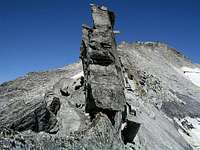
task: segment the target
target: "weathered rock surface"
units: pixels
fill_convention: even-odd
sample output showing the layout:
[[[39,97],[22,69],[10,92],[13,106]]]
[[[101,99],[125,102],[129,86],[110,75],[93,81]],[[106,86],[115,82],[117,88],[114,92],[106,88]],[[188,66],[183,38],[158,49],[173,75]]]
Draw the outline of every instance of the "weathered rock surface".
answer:
[[[118,46],[118,51],[120,54],[123,65],[124,64],[127,76],[127,82],[130,88],[127,91],[126,96],[129,103],[136,111],[137,117],[141,123],[141,127],[137,135],[140,143],[144,143],[146,149],[191,149],[190,143],[194,149],[200,146],[191,142],[187,143],[181,135],[182,132],[191,138],[187,133],[189,130],[184,130],[181,126],[177,124],[176,118],[180,119],[189,116],[198,119],[199,114],[199,100],[200,88],[195,85],[190,81],[188,79],[181,70],[181,67],[185,66],[192,67],[192,68],[197,66],[174,49],[169,47],[165,44],[157,42],[139,42],[133,44],[123,43]]]
[[[91,150],[95,149],[106,150],[112,149],[143,150],[190,150],[200,148],[199,136],[200,130],[199,120],[200,116],[200,88],[187,77],[181,67],[195,68],[199,68],[199,65],[194,64],[175,49],[171,48],[165,44],[158,42],[137,42],[132,44],[124,42],[116,47],[113,30],[115,21],[114,14],[103,7],[92,6],[94,22],[94,28],[83,25],[83,40],[81,48],[81,57],[83,65],[79,62],[54,70],[42,72],[33,72],[28,74],[13,81],[6,82],[0,85],[0,149],[11,149],[15,150],[22,149],[26,150],[33,149],[45,150],[66,149],[76,150],[83,149]],[[111,121],[114,115],[114,123]],[[91,114],[95,114],[92,119]]]
[[[119,138],[121,138],[121,129],[122,123],[126,122],[126,115],[122,115],[125,110],[126,105],[126,101],[124,91],[124,87],[122,75],[122,72],[116,47],[115,39],[113,31],[114,23],[114,13],[94,5],[92,5],[92,12],[93,16],[94,24],[93,28],[88,28],[88,26],[83,25],[83,37],[81,49],[81,56],[83,67],[85,79],[85,90],[86,102],[85,111],[90,114],[91,119],[95,118],[99,112],[106,114],[115,128]]]

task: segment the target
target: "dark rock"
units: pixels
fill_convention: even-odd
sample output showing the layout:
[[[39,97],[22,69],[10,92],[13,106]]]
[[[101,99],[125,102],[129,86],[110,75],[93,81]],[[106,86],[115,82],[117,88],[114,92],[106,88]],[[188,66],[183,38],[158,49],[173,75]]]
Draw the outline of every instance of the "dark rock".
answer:
[[[67,90],[65,91],[61,89],[60,88],[60,92],[62,96],[67,96],[65,97],[70,96],[70,94]]]
[[[45,102],[38,101],[35,105],[25,104],[23,104],[19,101],[14,103],[16,104],[11,106],[10,108],[7,107],[1,110],[1,113],[5,113],[6,110],[7,114],[11,114],[13,115],[2,116],[0,119],[1,119],[0,126],[2,126],[10,128],[17,131],[23,131],[31,129],[32,130],[36,132],[43,131],[47,131],[47,132],[55,125],[57,121],[54,115],[48,110]],[[18,107],[15,106],[17,105]]]
[[[49,107],[49,109],[53,114],[57,115],[57,113],[59,110],[61,106],[61,103],[59,99],[60,98],[54,97],[52,102],[51,103]]]
[[[126,126],[122,131],[122,137],[125,144],[130,143],[132,143],[140,127],[140,124],[136,122],[128,120],[126,122]]]

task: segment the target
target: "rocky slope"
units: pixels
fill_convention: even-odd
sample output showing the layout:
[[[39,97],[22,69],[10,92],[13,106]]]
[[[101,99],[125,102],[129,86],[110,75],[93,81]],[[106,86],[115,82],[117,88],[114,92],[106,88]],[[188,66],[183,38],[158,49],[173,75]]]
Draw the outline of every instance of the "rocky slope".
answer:
[[[199,84],[200,76],[199,72],[200,68],[198,64],[192,64],[192,62],[176,50],[163,43],[157,42],[143,42],[129,43],[123,42],[116,47],[113,30],[114,22],[114,14],[103,7],[99,7],[92,5],[92,11],[94,22],[93,28],[83,25],[83,40],[81,48],[81,57],[82,61],[58,69],[41,72],[33,72],[28,74],[13,81],[6,82],[0,85],[0,149],[47,149],[51,150],[60,149],[88,149],[86,150],[101,149],[105,150],[112,149],[131,149],[135,150],[139,149],[150,150],[185,150],[200,149],[200,89]]]

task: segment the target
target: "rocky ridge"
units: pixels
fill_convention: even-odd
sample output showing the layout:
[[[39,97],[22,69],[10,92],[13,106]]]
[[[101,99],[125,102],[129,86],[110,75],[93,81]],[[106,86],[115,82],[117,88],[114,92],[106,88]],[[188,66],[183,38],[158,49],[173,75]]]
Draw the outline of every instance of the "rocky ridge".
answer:
[[[13,81],[6,82],[0,85],[0,149],[88,149],[122,149],[169,150],[185,150],[200,149],[199,136],[198,137],[200,127],[199,123],[200,95],[200,87],[193,83],[186,73],[183,67],[192,68],[199,68],[199,65],[191,64],[193,63],[176,50],[163,43],[157,42],[137,42],[132,44],[124,42],[117,46],[114,38],[115,32],[113,31],[115,19],[114,13],[103,7],[91,5],[94,24],[92,28],[83,24],[83,40],[81,46],[81,56],[82,64],[80,62],[55,70],[43,72],[33,72],[26,75]]]

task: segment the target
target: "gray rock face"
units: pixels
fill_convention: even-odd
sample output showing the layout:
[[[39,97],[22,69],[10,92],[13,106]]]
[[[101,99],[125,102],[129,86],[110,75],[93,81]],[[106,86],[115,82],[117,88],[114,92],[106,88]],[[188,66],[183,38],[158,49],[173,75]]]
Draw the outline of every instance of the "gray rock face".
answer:
[[[124,42],[117,46],[116,45],[113,31],[115,19],[114,14],[104,7],[100,7],[92,5],[92,16],[94,20],[94,28],[83,25],[83,40],[81,46],[81,56],[82,64],[79,62],[57,69],[49,71],[28,73],[28,74],[13,81],[6,82],[0,85],[0,149],[9,149],[16,150],[20,149],[27,150],[33,149],[46,150],[64,149],[71,150],[87,149],[108,150],[112,149],[117,150],[187,150],[198,149],[200,145],[198,136],[200,127],[199,125],[200,107],[200,87],[191,82],[191,78],[187,77],[182,67],[195,68],[199,68],[199,64],[192,64],[192,62],[180,53],[165,44],[158,42],[138,42],[130,44]]]
[[[188,137],[185,138],[185,134],[190,131],[184,129],[177,123],[176,118],[180,119],[187,117],[198,118],[199,112],[196,111],[199,109],[199,87],[195,86],[192,82],[188,80],[182,72],[181,67],[186,66],[193,68],[195,66],[181,54],[164,44],[157,42],[145,42],[143,43],[135,43],[133,44],[123,43],[118,46],[118,51],[125,68],[125,73],[127,77],[127,87],[129,87],[126,93],[127,100],[131,106],[136,110],[137,118],[141,124],[141,127],[137,135],[138,137],[139,143],[145,143],[144,145],[146,149],[192,149],[186,141]],[[176,143],[172,140],[176,138]],[[184,134],[180,134],[183,130]],[[194,149],[199,146],[195,146]]]
[[[139,126],[136,128],[131,120],[127,120],[127,114],[130,114],[125,111],[126,107],[126,100],[124,90],[124,80],[122,74],[122,70],[119,57],[117,51],[116,46],[113,29],[114,25],[114,14],[106,9],[93,5],[92,8],[92,14],[94,22],[93,28],[90,28],[84,24],[83,29],[83,38],[81,48],[81,56],[83,67],[85,79],[85,90],[86,102],[85,111],[90,114],[90,120],[94,119],[99,112],[106,114],[110,120],[116,131],[115,132],[119,139],[123,140],[125,144],[128,142],[132,142],[138,130]],[[126,123],[126,129],[121,134],[121,127]],[[134,133],[127,136],[130,129]]]
[[[120,76],[121,72],[121,67],[120,69],[119,63],[114,36],[113,29],[114,22],[110,18],[114,18],[114,14],[106,10],[104,10],[99,7],[92,5],[92,11],[94,23],[94,27],[91,29],[86,28],[88,27],[83,26],[83,39],[81,49],[81,55],[86,82],[85,84],[86,90],[86,112],[90,113],[94,113],[100,111],[97,109],[101,109],[113,111],[123,111],[125,104],[125,97],[123,89],[123,83]]]

